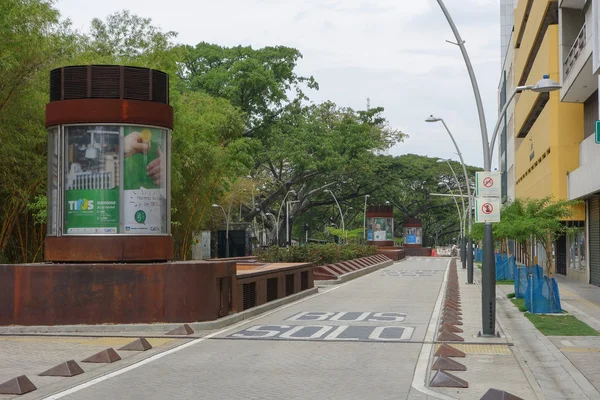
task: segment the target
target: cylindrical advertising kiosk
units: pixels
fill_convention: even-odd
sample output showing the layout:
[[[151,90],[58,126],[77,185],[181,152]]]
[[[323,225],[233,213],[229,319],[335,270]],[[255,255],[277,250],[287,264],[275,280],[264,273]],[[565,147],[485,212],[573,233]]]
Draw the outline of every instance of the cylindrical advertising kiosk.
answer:
[[[382,247],[390,247],[394,246],[394,221],[393,206],[389,205],[377,205],[373,206],[369,206],[366,213],[367,221],[367,244]]]
[[[144,68],[121,66],[90,65],[61,67],[50,72],[50,102],[46,108],[46,125],[48,132],[48,225],[45,258],[49,262],[66,262],[161,261],[173,259],[173,243],[170,231],[170,137],[173,126],[173,110],[169,103],[169,86],[168,75],[160,71]]]
[[[422,232],[422,223],[420,219],[410,218],[403,221],[403,227],[404,247],[409,247],[418,248],[423,247]]]

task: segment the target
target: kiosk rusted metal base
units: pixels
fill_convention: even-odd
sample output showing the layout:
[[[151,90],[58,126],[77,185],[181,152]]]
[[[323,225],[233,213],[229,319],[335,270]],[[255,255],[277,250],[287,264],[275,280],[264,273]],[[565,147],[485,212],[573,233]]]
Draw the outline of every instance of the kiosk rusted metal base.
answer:
[[[45,243],[45,261],[62,263],[69,262],[79,263],[100,262],[150,262],[171,260],[173,256],[173,236],[130,236],[122,235],[120,236],[65,236],[59,237],[47,236]]]

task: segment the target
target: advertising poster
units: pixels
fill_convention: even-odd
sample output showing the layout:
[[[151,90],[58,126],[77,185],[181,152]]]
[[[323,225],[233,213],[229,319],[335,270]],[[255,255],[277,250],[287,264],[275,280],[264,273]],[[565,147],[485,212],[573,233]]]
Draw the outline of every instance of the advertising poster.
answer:
[[[124,134],[124,225],[125,233],[138,234],[153,234],[166,233],[166,162],[164,154],[166,143],[166,136],[163,130],[150,128],[136,127],[124,127]]]
[[[392,241],[393,239],[393,218],[387,218],[386,223],[386,240],[388,241]]]
[[[373,218],[373,241],[385,241],[387,236],[387,219],[385,218]]]
[[[411,244],[415,245],[422,244],[422,228],[414,227],[410,227],[412,228],[405,228],[404,230],[405,244]]]
[[[65,228],[67,234],[113,234],[118,233],[119,221],[119,190],[118,183],[119,171],[118,162],[119,128],[110,126],[79,126],[68,128],[67,132],[66,155],[68,164],[65,179]]]

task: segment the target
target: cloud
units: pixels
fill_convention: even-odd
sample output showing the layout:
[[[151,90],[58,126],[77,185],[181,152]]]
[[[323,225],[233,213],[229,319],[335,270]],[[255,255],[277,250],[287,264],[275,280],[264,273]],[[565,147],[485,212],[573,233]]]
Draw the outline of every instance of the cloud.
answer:
[[[373,106],[383,106],[392,125],[411,135],[410,139],[392,150],[391,154],[414,153],[457,159],[451,143],[441,124],[425,124],[423,118],[432,113],[443,117],[454,134],[468,164],[482,165],[482,148],[476,107],[470,83],[459,48],[445,41],[455,39],[436,0],[303,0],[244,0],[198,1],[170,0],[167,7],[162,0],[128,0],[126,6],[133,13],[150,18],[163,29],[179,32],[178,40],[189,45],[204,41],[229,46],[242,44],[257,47],[272,45],[285,45],[297,48],[305,55],[298,65],[299,74],[315,76],[320,85],[320,91],[308,93],[314,101],[332,100],[339,105],[366,108],[366,98],[370,97]],[[484,101],[488,128],[492,129],[496,120],[497,106],[497,88],[500,75],[500,48],[499,5],[497,0],[445,0],[446,4],[464,40],[472,60]],[[62,0],[57,5],[63,14],[73,20],[75,27],[86,28],[93,17],[104,17],[123,8],[122,0]]]

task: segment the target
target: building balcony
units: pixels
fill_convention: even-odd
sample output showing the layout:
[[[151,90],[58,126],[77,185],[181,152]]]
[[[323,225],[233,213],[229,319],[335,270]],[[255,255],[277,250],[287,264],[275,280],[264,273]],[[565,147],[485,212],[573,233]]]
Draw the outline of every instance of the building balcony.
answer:
[[[590,27],[584,23],[578,34],[566,55],[563,53],[562,78],[561,101],[583,103],[591,95],[595,92],[598,86],[597,79],[592,72],[592,66],[593,62],[592,55],[592,49],[593,45],[590,33]]]
[[[514,47],[519,50],[515,52],[515,85],[524,85],[526,81],[530,80],[532,66],[537,57],[538,50],[545,35],[548,28],[559,23],[558,2],[555,0],[524,0],[519,2],[515,12],[515,31]]]
[[[560,5],[558,5],[562,8],[583,9],[586,2],[586,0],[560,0]]]
[[[568,198],[572,200],[584,198],[590,195],[600,191],[600,174],[597,173],[600,171],[600,145],[595,143],[595,135],[590,135],[579,144],[579,167],[568,174]]]
[[[553,25],[548,27],[538,47],[536,57],[531,64],[529,78],[524,84],[533,85],[544,75],[549,75],[551,79],[560,80],[559,75],[558,34],[558,25]],[[518,138],[525,138],[540,114],[543,110],[550,98],[550,93],[538,93],[531,91],[526,91],[520,94],[515,103],[514,124],[514,135]]]

